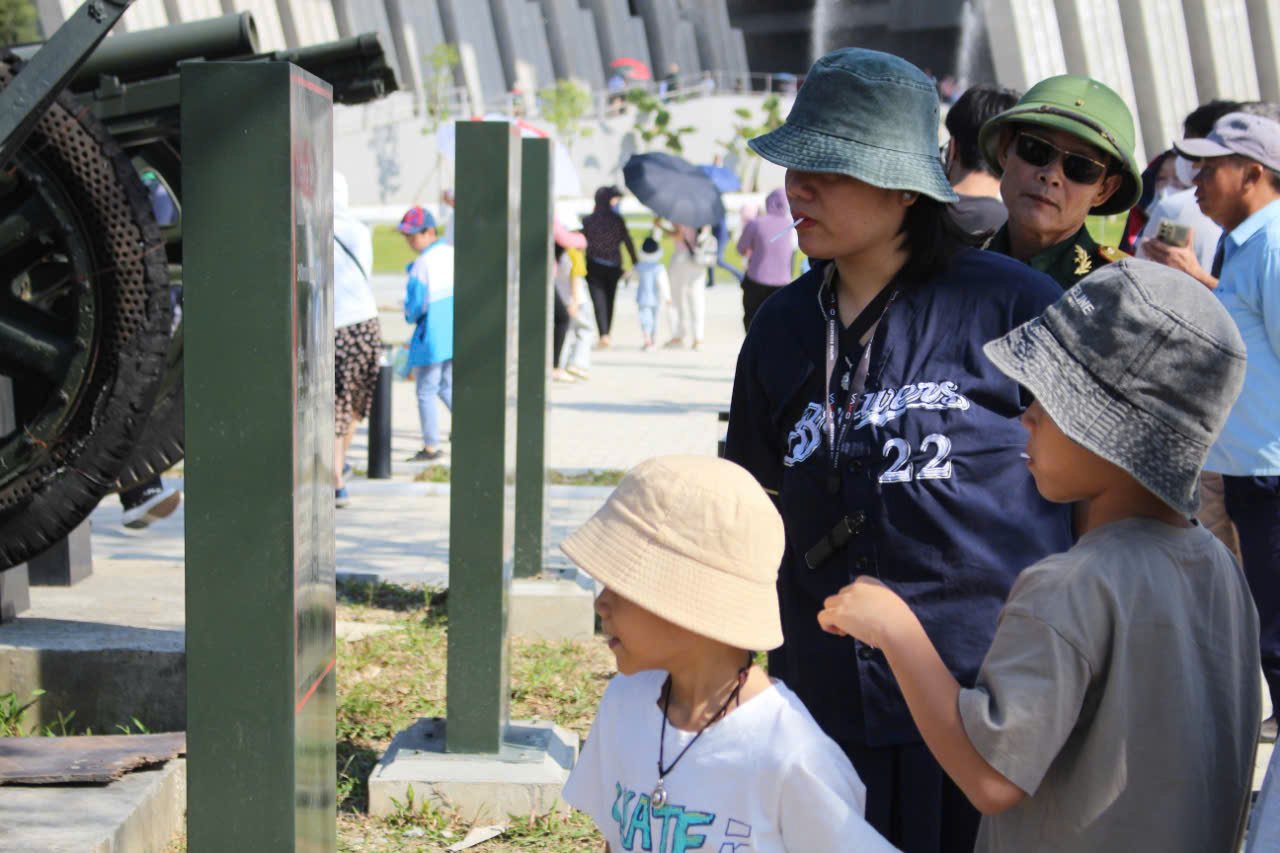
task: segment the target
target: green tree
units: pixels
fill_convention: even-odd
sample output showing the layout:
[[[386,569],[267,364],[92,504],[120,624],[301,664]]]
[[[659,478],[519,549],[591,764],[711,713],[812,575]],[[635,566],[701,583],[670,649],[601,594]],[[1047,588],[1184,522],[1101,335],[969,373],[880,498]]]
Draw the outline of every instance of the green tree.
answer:
[[[26,42],[34,41],[40,38],[35,7],[30,0],[0,0],[0,46],[4,46]]]
[[[681,138],[695,130],[692,126],[673,127],[671,123],[672,116],[661,100],[651,93],[640,89],[632,89],[627,94],[627,99],[636,109],[635,133],[644,144],[644,148],[649,149],[656,143],[669,152],[678,155],[683,154],[683,146]]]
[[[755,119],[751,111],[743,106],[734,110],[737,120],[734,124],[731,138],[717,141],[724,147],[727,156],[737,157],[741,163],[739,176],[746,190],[756,191],[761,160],[758,155],[745,144],[748,140],[780,127],[785,122],[781,113],[781,99],[777,94],[771,94],[761,102],[759,119]]]
[[[460,55],[456,45],[441,42],[425,58],[430,69],[424,82],[425,108],[425,133],[433,134],[452,117],[453,93],[455,86],[455,71],[460,62]]]
[[[553,85],[539,90],[538,94],[541,104],[541,117],[555,126],[557,137],[568,149],[572,149],[573,142],[578,138],[588,136],[592,128],[582,125],[582,120],[592,108],[592,98],[589,91],[572,80],[562,78]]]

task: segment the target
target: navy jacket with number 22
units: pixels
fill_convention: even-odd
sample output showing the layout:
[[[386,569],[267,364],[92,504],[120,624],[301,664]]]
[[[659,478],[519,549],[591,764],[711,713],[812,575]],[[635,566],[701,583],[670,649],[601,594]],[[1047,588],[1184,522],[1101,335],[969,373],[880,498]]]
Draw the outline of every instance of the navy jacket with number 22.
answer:
[[[1062,295],[1052,279],[1003,255],[966,248],[933,280],[903,286],[874,333],[864,395],[857,401],[834,471],[825,431],[826,317],[821,299],[832,264],[810,272],[772,296],[755,317],[737,362],[726,448],[727,458],[746,467],[775,498],[785,524],[787,542],[778,581],[785,645],[770,658],[770,669],[798,694],[825,731],[836,740],[875,747],[920,740],[884,655],[851,639],[823,633],[816,618],[825,598],[865,573],[894,589],[913,609],[955,678],[971,687],[994,634],[998,613],[1018,572],[1046,555],[1071,547],[1071,509],[1042,500],[1022,458],[1027,434],[1017,419],[1029,400],[982,354],[982,345],[1034,317]],[[854,535],[817,568],[808,568],[804,555],[844,516]],[[860,348],[847,333],[831,386],[838,425],[847,403],[840,381],[861,356]]]

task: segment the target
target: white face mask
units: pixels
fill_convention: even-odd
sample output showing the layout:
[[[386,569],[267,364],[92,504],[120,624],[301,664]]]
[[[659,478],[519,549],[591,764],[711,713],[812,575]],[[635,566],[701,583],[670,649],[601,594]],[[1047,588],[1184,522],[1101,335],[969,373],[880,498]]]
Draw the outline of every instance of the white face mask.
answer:
[[[1175,176],[1178,183],[1184,188],[1189,187],[1193,185],[1195,175],[1197,170],[1189,159],[1178,155],[1175,160]]]
[[[1154,192],[1151,204],[1153,206],[1168,196],[1181,190],[1182,187],[1177,186],[1175,182],[1171,181],[1158,187]]]

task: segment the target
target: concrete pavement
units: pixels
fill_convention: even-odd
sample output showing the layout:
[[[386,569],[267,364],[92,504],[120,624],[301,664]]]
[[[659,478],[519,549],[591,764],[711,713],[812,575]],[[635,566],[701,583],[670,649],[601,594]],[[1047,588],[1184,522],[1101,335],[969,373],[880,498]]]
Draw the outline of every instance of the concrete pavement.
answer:
[[[714,454],[724,425],[717,423],[717,411],[728,409],[735,361],[743,338],[740,288],[722,282],[707,290],[707,337],[702,351],[658,349],[643,353],[634,287],[619,288],[611,349],[594,352],[590,380],[571,384],[550,383],[547,428],[547,465],[555,470],[626,469],[651,456],[679,453]],[[393,468],[396,478],[414,473],[425,466],[400,464],[421,446],[419,419],[413,381],[397,381],[393,393]],[[400,276],[375,276],[375,289],[385,341],[398,343],[408,340],[412,330],[399,312],[404,282]],[[367,456],[367,439],[363,425],[353,445],[352,464],[363,470]],[[658,340],[670,338],[670,320],[663,316]],[[446,415],[442,428],[447,433],[450,425]]]

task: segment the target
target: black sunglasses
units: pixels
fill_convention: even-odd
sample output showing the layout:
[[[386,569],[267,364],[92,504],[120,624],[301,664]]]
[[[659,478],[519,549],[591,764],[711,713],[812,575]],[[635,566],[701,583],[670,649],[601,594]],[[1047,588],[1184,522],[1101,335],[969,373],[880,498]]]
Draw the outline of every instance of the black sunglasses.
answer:
[[[1080,154],[1066,151],[1039,137],[1025,131],[1018,133],[1015,142],[1015,154],[1022,160],[1030,165],[1040,168],[1047,166],[1061,155],[1062,161],[1062,170],[1065,177],[1073,182],[1086,185],[1098,182],[1107,172],[1107,165]]]

